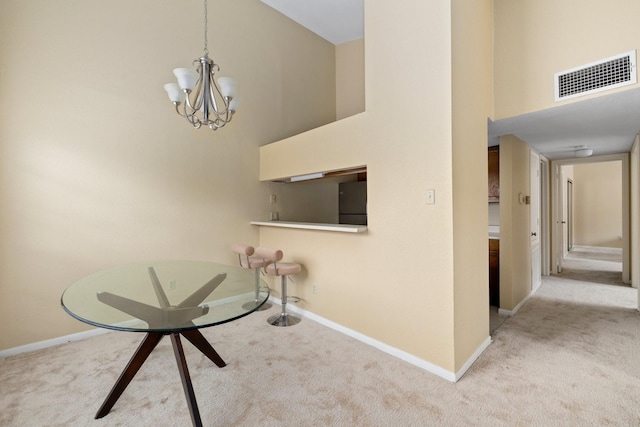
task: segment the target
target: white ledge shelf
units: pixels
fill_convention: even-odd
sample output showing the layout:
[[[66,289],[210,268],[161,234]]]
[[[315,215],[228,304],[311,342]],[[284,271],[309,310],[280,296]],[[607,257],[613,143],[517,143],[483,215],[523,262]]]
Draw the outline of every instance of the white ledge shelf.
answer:
[[[279,221],[252,221],[251,225],[287,228],[313,230],[326,231],[352,233],[362,233],[367,231],[367,226],[359,225],[337,224],[310,223]]]

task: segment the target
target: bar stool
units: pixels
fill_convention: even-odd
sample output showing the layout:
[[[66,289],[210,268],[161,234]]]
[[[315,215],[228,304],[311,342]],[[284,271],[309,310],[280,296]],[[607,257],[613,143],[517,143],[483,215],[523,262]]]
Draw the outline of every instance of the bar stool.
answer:
[[[232,246],[233,252],[237,253],[240,266],[247,269],[251,269],[255,271],[255,297],[254,301],[248,302],[242,306],[245,310],[249,310],[253,309],[260,304],[259,292],[260,290],[260,270],[268,265],[271,262],[261,258],[251,256],[255,252],[254,247],[242,244],[236,244]],[[272,305],[268,300],[255,311],[262,311],[271,308]]]
[[[283,252],[280,250],[262,247],[255,248],[254,256],[270,262],[263,269],[268,276],[281,276],[281,289],[282,313],[271,316],[267,319],[268,323],[274,326],[286,327],[295,325],[301,321],[300,317],[290,314],[286,312],[286,306],[288,299],[299,302],[300,298],[293,296],[289,297],[287,294],[287,280],[290,275],[301,272],[301,264],[290,262],[279,262],[283,257]]]

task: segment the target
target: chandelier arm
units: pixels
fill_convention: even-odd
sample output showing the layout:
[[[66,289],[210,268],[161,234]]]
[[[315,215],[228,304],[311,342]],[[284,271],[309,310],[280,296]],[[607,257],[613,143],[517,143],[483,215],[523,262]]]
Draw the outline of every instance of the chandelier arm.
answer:
[[[173,102],[173,103],[175,107],[176,113],[182,117],[187,117],[186,113],[181,112],[180,107],[183,104],[179,102]],[[184,105],[183,108],[184,110]]]
[[[201,108],[203,95],[202,94],[202,86],[201,82],[203,77],[201,72],[200,77],[196,84],[195,89],[186,93],[186,102],[193,112],[191,113],[194,114]]]
[[[217,84],[217,83],[213,77],[213,72],[211,78],[215,90],[219,95],[224,105],[225,109],[223,112],[220,112],[217,107],[215,109],[219,118],[223,113],[228,119],[229,113],[230,101],[229,97],[224,96],[221,91]],[[216,68],[216,71],[219,71],[220,67],[216,64],[212,65]],[[211,97],[215,100],[214,94],[212,92]],[[225,118],[224,120],[225,124],[229,120]]]
[[[192,126],[196,129],[199,129],[202,125],[202,121],[194,114],[187,116],[187,119]]]
[[[216,116],[225,123],[231,120],[230,117],[230,104],[231,98],[223,95],[216,82],[212,76],[212,79],[211,98],[213,100],[216,113]],[[219,95],[224,105],[224,111],[219,111],[215,100],[216,98],[214,92],[214,88]]]
[[[211,74],[210,77],[209,94],[212,106],[216,116],[218,118],[220,117],[220,113],[216,99],[216,97],[215,92],[220,93],[220,92],[217,86],[213,77],[213,74]]]
[[[198,129],[201,127],[202,123],[193,110],[190,114],[187,110],[187,108],[191,109],[191,107],[187,105],[186,101],[183,107],[183,113],[178,112],[179,115],[186,118],[189,123],[195,128]]]

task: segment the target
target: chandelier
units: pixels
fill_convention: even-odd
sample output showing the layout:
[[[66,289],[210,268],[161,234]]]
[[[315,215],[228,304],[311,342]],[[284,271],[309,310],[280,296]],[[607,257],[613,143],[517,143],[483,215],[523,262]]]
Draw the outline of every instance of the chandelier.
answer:
[[[236,88],[233,79],[229,77],[222,77],[214,78],[215,74],[220,68],[209,56],[207,34],[208,25],[207,18],[207,0],[204,0],[204,55],[192,62],[197,65],[196,70],[189,68],[177,68],[173,70],[178,83],[170,83],[163,85],[178,114],[186,119],[193,127],[197,129],[204,125],[215,131],[230,122],[236,110],[237,104],[235,97]]]

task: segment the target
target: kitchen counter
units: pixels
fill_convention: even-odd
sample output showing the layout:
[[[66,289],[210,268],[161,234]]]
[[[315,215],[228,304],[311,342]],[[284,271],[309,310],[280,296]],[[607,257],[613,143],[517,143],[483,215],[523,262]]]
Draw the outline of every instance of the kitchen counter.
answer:
[[[308,223],[300,222],[275,221],[252,221],[251,225],[287,228],[312,230],[327,231],[353,233],[363,233],[367,231],[367,226],[361,225],[339,224]]]

